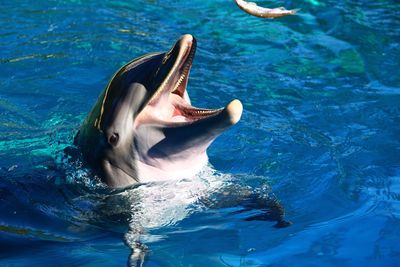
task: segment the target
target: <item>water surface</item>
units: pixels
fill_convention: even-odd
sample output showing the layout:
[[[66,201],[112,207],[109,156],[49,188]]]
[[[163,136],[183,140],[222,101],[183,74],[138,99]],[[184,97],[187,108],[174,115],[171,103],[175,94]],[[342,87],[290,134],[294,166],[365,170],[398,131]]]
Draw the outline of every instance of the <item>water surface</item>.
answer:
[[[246,15],[230,0],[158,1],[17,1],[0,2],[0,177],[0,266],[126,266],[138,222],[147,227],[142,241],[149,247],[149,256],[145,266],[397,266],[400,258],[400,63],[400,27],[399,4],[394,0],[366,1],[258,1],[261,5],[301,8],[299,15],[275,20],[263,20]],[[105,188],[74,157],[68,158],[62,151],[72,144],[73,135],[114,72],[126,62],[145,53],[166,50],[184,33],[192,33],[198,39],[198,48],[188,88],[193,104],[203,107],[220,107],[234,98],[242,100],[245,110],[241,122],[217,139],[209,150],[210,161],[215,170],[206,170],[191,183],[186,180],[119,191]],[[219,193],[226,184],[240,185],[277,199],[285,209],[285,218],[294,224],[277,230],[273,221],[244,220],[258,210],[241,211],[241,206],[219,207]],[[146,201],[138,202],[136,196],[141,195]]]

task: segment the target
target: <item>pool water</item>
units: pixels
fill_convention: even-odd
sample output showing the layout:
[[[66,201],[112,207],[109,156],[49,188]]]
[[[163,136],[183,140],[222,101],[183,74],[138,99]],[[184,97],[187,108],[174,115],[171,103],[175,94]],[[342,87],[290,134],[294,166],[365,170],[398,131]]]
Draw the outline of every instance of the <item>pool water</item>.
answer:
[[[127,266],[135,242],[140,241],[147,249],[145,266],[398,266],[400,259],[400,29],[399,3],[395,0],[363,1],[342,0],[258,1],[260,5],[272,7],[302,8],[298,15],[274,20],[265,20],[246,15],[232,1],[222,0],[164,1],[41,1],[16,0],[0,2],[0,266]],[[104,185],[70,152],[73,138],[80,124],[115,71],[128,61],[145,53],[168,50],[179,36],[189,32],[197,38],[198,48],[188,87],[193,104],[202,107],[220,107],[237,97],[244,105],[242,121],[218,138],[208,150],[211,165],[190,181],[185,179],[112,191]],[[253,205],[251,209],[238,200],[241,190],[273,200],[285,212],[284,219],[293,223],[289,227],[276,228],[274,218],[259,220],[248,219],[267,211]]]

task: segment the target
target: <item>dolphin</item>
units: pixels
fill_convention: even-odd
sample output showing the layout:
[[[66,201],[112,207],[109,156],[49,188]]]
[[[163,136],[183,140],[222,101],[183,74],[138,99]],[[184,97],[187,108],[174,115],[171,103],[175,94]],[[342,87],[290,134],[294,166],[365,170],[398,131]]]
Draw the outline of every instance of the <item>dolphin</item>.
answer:
[[[239,121],[242,113],[243,108],[240,100],[234,100],[227,104],[224,108],[214,109],[199,108],[192,106],[187,90],[188,78],[195,54],[196,48],[196,40],[192,35],[186,34],[179,38],[172,48],[167,53],[150,53],[133,60],[125,65],[116,72],[104,90],[81,126],[75,138],[75,144],[80,150],[86,163],[97,173],[104,183],[111,187],[123,187],[138,183],[142,183],[167,179],[192,177],[206,165],[208,161],[206,151],[210,144],[224,131]]]

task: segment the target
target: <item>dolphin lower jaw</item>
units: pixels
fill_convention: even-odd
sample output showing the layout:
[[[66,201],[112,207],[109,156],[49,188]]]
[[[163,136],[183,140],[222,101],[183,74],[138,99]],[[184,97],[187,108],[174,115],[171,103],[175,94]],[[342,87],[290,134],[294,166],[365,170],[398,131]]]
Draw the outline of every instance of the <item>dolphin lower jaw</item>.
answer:
[[[239,121],[242,111],[242,106],[239,100],[234,100],[228,104],[225,108],[213,111],[209,114],[193,116],[188,121],[182,122],[170,121],[164,124],[158,123],[143,124],[136,129],[135,144],[135,151],[137,151],[137,169],[141,181],[159,180],[180,177],[187,177],[195,175],[199,170],[207,164],[208,160],[206,151],[210,144],[225,130]]]

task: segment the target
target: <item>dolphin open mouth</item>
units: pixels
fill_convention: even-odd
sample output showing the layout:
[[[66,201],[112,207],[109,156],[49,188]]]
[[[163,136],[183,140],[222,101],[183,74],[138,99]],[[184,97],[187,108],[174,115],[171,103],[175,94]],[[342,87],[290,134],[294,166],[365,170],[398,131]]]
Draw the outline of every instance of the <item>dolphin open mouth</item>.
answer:
[[[224,108],[212,109],[200,108],[192,106],[186,90],[189,76],[196,50],[196,39],[190,35],[183,35],[176,43],[170,51],[165,54],[161,64],[155,74],[155,81],[161,81],[156,90],[141,113],[137,121],[142,123],[144,116],[146,122],[155,122],[162,123],[166,126],[181,126],[195,122],[204,119],[216,116],[225,112],[225,120],[228,120],[230,124],[235,124],[240,118],[242,111],[242,106],[239,100],[235,100],[230,103]]]
[[[196,39],[190,35],[183,35],[175,44],[170,51],[164,54],[159,54],[160,58],[159,64],[154,73],[151,94],[146,103],[137,116],[134,122],[135,136],[134,145],[138,158],[137,164],[140,177],[168,176],[173,177],[184,177],[189,173],[194,173],[207,163],[206,150],[213,140],[228,128],[237,123],[240,119],[243,109],[240,100],[233,100],[223,108],[211,109],[200,108],[192,106],[186,88],[196,49]],[[154,175],[156,169],[159,175]]]

